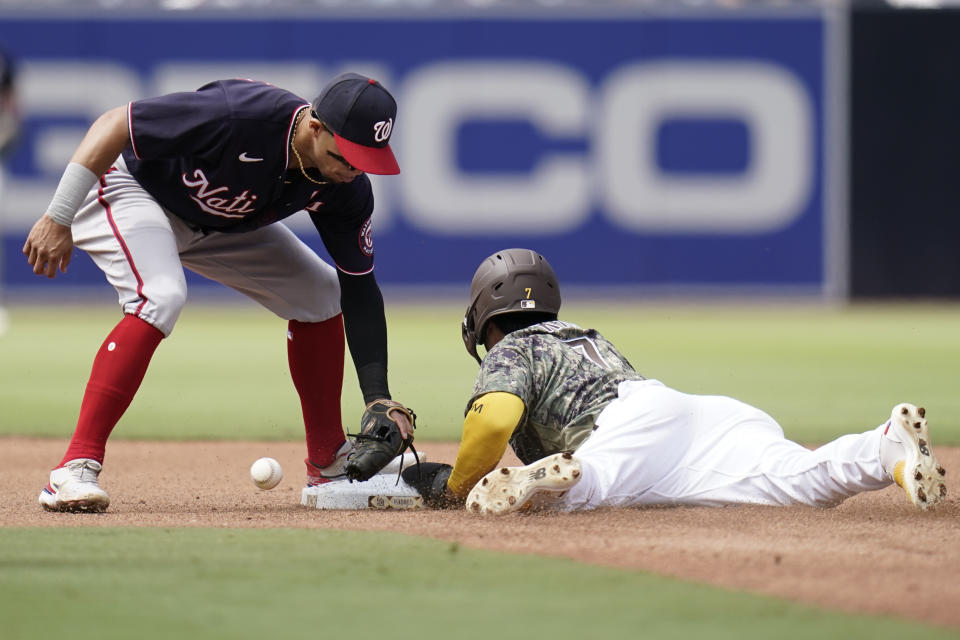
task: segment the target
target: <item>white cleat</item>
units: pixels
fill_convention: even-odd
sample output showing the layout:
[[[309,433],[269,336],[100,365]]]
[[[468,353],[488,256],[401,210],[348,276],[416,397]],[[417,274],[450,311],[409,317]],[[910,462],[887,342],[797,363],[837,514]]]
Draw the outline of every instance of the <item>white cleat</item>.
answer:
[[[541,504],[558,501],[581,477],[580,463],[569,453],[558,453],[522,467],[505,467],[488,473],[469,493],[466,502],[466,507],[468,511],[485,515],[502,514],[529,509],[536,503]]]
[[[98,485],[98,477],[102,467],[100,463],[91,459],[82,458],[69,461],[65,466],[52,470],[50,474],[49,484],[43,489],[39,497],[39,503],[48,511],[88,512],[101,512],[106,510],[110,501],[108,494]]]
[[[944,482],[945,470],[937,461],[932,451],[928,427],[924,409],[907,403],[902,403],[893,408],[890,420],[884,433],[884,438],[899,444],[902,448],[904,456],[894,456],[892,467],[887,469],[894,481],[903,488],[914,506],[921,510],[926,510],[937,505],[946,496],[947,490]],[[884,467],[891,466],[889,462]]]
[[[346,470],[347,457],[353,450],[353,444],[347,439],[336,453],[332,462],[328,465],[324,467],[320,467],[308,459],[306,462],[308,466],[308,474],[306,488],[314,487],[331,482],[347,479]]]

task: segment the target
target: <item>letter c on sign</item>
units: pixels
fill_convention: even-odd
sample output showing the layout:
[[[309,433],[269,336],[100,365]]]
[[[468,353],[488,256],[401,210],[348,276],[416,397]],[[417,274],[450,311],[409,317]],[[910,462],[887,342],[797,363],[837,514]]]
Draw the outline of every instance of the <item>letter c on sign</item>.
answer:
[[[590,187],[585,158],[546,154],[529,174],[505,173],[468,174],[458,170],[455,143],[459,126],[471,120],[525,119],[546,136],[583,137],[587,129],[589,87],[579,73],[562,65],[511,61],[490,63],[440,63],[417,69],[404,84],[404,139],[411,141],[404,156],[404,198],[411,223],[434,232],[457,234],[477,232],[510,234],[525,233],[549,234],[566,232],[580,225],[589,214]]]

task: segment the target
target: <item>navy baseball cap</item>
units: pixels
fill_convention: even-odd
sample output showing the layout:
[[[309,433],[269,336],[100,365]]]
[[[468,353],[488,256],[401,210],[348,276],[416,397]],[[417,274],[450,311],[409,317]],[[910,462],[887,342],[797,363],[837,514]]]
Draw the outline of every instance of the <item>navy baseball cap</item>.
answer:
[[[324,122],[332,133],[343,156],[353,167],[370,174],[393,175],[401,172],[389,144],[396,116],[397,106],[393,96],[376,80],[354,73],[345,73],[336,77],[327,84],[311,105],[313,116]]]

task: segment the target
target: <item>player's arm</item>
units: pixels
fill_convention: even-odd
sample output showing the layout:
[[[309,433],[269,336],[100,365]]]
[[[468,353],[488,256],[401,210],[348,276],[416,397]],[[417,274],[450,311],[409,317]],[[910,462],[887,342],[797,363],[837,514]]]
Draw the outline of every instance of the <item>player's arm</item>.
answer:
[[[71,162],[84,166],[98,178],[106,172],[124,149],[130,141],[127,116],[129,105],[123,105],[112,109],[101,115],[91,126],[72,157]]]
[[[326,195],[322,210],[309,214],[330,256],[336,265],[341,292],[341,306],[347,343],[355,366],[362,395],[368,408],[374,400],[391,398],[387,380],[387,332],[383,297],[373,271],[372,215],[373,209],[372,189],[367,175],[360,175],[349,183],[338,185]],[[403,412],[392,411],[388,414],[394,418],[404,439],[413,436],[413,425]]]
[[[73,220],[88,192],[109,168],[129,142],[129,133],[127,125],[127,106],[120,106],[101,115],[91,126],[72,157],[64,173],[47,211],[34,225],[27,237],[23,250],[35,274],[43,274],[50,278],[55,277],[57,269],[64,273],[70,261],[73,245],[70,228]]]
[[[379,398],[390,398],[387,376],[387,333],[383,297],[373,272],[360,275],[352,275],[337,270],[341,291],[341,306],[347,343],[357,371],[358,379],[365,404]]]
[[[516,395],[505,392],[489,392],[474,400],[465,418],[461,442],[455,464],[447,483],[448,489],[460,498],[465,498],[476,483],[496,466],[503,456],[512,434],[523,418],[525,406],[522,400]]]
[[[347,342],[357,373],[360,388],[366,406],[378,399],[391,399],[387,374],[387,332],[383,297],[372,271],[361,275],[351,275],[338,270],[338,276],[341,288],[341,305]],[[403,413],[393,412],[401,433],[405,437],[412,435],[413,427]]]

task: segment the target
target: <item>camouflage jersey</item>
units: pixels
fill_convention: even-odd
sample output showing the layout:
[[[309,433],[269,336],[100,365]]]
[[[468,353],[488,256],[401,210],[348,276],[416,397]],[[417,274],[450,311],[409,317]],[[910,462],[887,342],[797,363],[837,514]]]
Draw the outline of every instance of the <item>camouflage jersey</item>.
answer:
[[[491,392],[507,392],[517,396],[523,401],[526,409],[520,423],[511,436],[510,445],[525,465],[556,452],[576,450],[594,430],[597,416],[616,397],[619,382],[644,379],[616,349],[613,345],[593,329],[588,330],[567,322],[549,321],[512,332],[503,338],[484,358],[467,411],[479,396]]]

